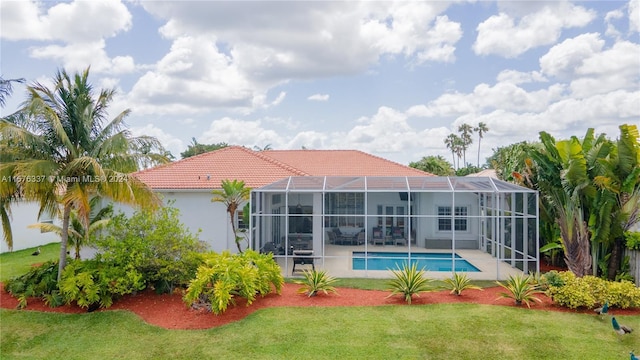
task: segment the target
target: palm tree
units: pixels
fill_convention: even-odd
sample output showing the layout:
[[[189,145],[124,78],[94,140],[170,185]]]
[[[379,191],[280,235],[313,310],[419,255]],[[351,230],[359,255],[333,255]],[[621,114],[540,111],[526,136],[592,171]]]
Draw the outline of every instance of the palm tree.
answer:
[[[620,125],[620,136],[617,141],[608,143],[604,146],[599,146],[600,143],[596,142],[589,146],[588,152],[594,159],[588,163],[595,173],[593,179],[598,190],[596,194],[590,223],[593,236],[592,243],[592,251],[596,257],[598,253],[597,245],[602,245],[600,252],[603,258],[611,253],[606,274],[611,280],[615,279],[617,271],[621,268],[624,243],[624,232],[631,229],[640,219],[640,134],[636,125]]]
[[[26,80],[24,78],[12,79],[6,79],[6,80],[0,76],[0,107],[4,107],[7,96],[8,97],[11,95],[13,90],[12,85],[13,82],[18,83],[22,83]]]
[[[589,274],[592,267],[592,259],[590,251],[590,233],[587,221],[596,189],[589,176],[587,161],[584,150],[586,144],[592,140],[587,136],[583,145],[575,136],[568,140],[556,141],[552,136],[545,132],[540,132],[540,138],[545,150],[532,152],[532,157],[535,163],[535,174],[529,174],[540,191],[542,201],[549,205],[547,209],[551,218],[555,219],[559,227],[567,266],[576,276],[581,277]]]
[[[476,126],[473,130],[478,133],[478,151],[477,166],[480,167],[479,161],[480,157],[481,140],[482,140],[484,134],[489,131],[489,129],[484,122],[479,122],[477,128]]]
[[[19,111],[25,120],[22,124],[4,119],[0,120],[0,146],[4,148],[10,145],[20,150],[20,157],[0,164],[0,175],[16,181],[0,183],[0,199],[13,202],[17,198],[40,203],[40,215],[46,212],[57,216],[62,212],[62,221],[59,272],[58,277],[66,265],[66,259],[71,213],[74,208],[82,222],[88,225],[90,213],[90,199],[97,196],[131,205],[154,209],[161,203],[157,195],[131,173],[137,170],[143,158],[151,154],[141,154],[136,151],[147,144],[154,149],[162,149],[156,138],[144,136],[132,137],[122,121],[131,111],[125,110],[105,124],[107,109],[115,94],[115,90],[103,90],[96,96],[88,80],[89,68],[71,77],[63,70],[58,72],[53,80],[54,86],[50,89],[39,83],[27,87],[28,97]],[[167,160],[154,156],[153,160],[160,163]]]
[[[446,176],[453,175],[455,172],[452,166],[445,158],[440,155],[435,156],[429,156],[423,157],[420,161],[416,162],[411,162],[408,166],[414,168],[440,176]]]
[[[456,134],[451,133],[445,138],[444,142],[446,146],[450,150],[452,154],[453,164],[457,169],[455,158],[456,160],[456,155],[459,154],[460,152],[460,145],[462,141],[461,140]],[[458,155],[458,159],[459,159],[460,156]],[[458,165],[459,165],[459,161],[458,161]]]
[[[473,129],[471,125],[465,123],[459,126],[457,131],[461,133],[460,139],[462,140],[461,146],[462,148],[462,153],[464,161],[463,166],[467,167],[466,156],[466,151],[471,143],[472,143],[472,139],[471,134],[473,133]]]
[[[271,145],[272,144],[268,144],[263,147],[260,147],[256,145],[252,148],[256,151],[262,151],[273,150],[273,149]]]
[[[73,209],[70,215],[70,222],[68,232],[68,244],[74,247],[76,260],[81,259],[80,252],[81,248],[89,243],[91,237],[106,226],[110,221],[113,214],[113,206],[110,204],[95,211],[99,206],[101,199],[98,197],[94,197],[90,200],[90,204],[93,215],[90,217],[88,226],[84,224],[83,220],[79,215],[77,210]],[[37,223],[27,226],[30,228],[37,228],[44,232],[53,232],[61,237],[62,231],[62,227],[51,223]]]
[[[212,191],[213,197],[211,202],[219,202],[224,204],[229,215],[233,234],[239,254],[242,253],[240,243],[244,237],[239,236],[236,228],[235,221],[236,213],[242,204],[248,200],[250,195],[251,189],[246,187],[244,181],[232,180],[234,181],[227,180],[223,180],[221,184],[221,189],[216,189]]]

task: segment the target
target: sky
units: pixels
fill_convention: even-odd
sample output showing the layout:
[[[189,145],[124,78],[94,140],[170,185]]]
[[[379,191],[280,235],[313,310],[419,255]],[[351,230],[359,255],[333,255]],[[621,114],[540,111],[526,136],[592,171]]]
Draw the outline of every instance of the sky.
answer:
[[[130,108],[126,122],[133,134],[156,136],[177,159],[194,138],[200,143],[220,143],[274,149],[357,149],[404,164],[432,155],[441,155],[452,163],[453,159],[443,140],[463,123],[476,127],[481,121],[489,129],[480,140],[475,133],[466,157],[469,164],[483,164],[496,148],[523,141],[537,141],[542,130],[559,139],[584,135],[589,127],[615,140],[619,124],[640,124],[640,0],[620,1],[178,1],[105,0],[60,2],[1,0],[0,5],[0,68],[3,79],[24,78],[29,85],[38,82],[48,85],[59,68],[73,74],[90,66],[90,82],[96,87],[118,90],[110,109],[110,117]],[[18,84],[0,113],[4,116],[16,111],[26,96],[26,87]]]

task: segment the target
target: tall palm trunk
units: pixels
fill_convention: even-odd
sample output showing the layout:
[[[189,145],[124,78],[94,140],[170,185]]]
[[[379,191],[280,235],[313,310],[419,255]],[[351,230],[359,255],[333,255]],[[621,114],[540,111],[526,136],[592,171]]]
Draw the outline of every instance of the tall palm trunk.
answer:
[[[583,219],[583,211],[572,201],[576,200],[570,200],[566,208],[560,211],[561,216],[556,219],[559,226],[561,235],[561,240],[563,243],[565,251],[565,261],[568,269],[578,277],[582,277],[590,274],[592,260],[590,252],[590,242],[587,224]]]
[[[235,225],[235,215],[237,208],[230,205],[229,210],[230,220],[233,234],[236,245],[239,253],[240,253],[241,255],[242,251],[240,243],[240,237],[238,237],[237,232]]]
[[[71,204],[65,204],[64,209],[63,215],[63,219],[61,233],[61,240],[59,262],[59,268],[57,280],[60,281],[63,270],[66,266],[67,253],[68,235],[68,231],[70,219],[71,209]]]
[[[621,268],[622,260],[623,249],[624,239],[621,237],[616,237],[613,244],[609,261],[608,268],[608,280],[615,280],[616,274],[617,276],[617,271]]]
[[[481,167],[479,165],[480,154],[481,138],[482,140],[481,136],[478,140],[478,145],[477,162],[477,167]]]

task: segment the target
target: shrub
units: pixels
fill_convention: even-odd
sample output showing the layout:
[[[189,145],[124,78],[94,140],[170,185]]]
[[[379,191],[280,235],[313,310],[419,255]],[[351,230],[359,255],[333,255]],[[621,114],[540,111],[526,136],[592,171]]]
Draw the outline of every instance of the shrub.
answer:
[[[512,298],[518,306],[524,303],[529,307],[531,301],[541,302],[541,300],[534,295],[538,294],[542,292],[532,280],[530,275],[510,275],[505,285],[500,281],[495,282],[509,292],[501,292],[500,297]]]
[[[576,308],[580,307],[593,308],[598,304],[602,304],[607,300],[611,307],[627,308],[632,307],[640,307],[640,288],[635,287],[633,283],[624,280],[620,282],[609,281],[593,276],[585,276],[581,278],[576,277],[571,271],[556,273],[550,276],[560,280],[551,282],[547,294],[559,305],[571,308]]]
[[[636,287],[635,284],[629,281],[624,280],[619,282],[608,282],[608,291],[607,298],[612,305],[623,309],[636,307],[640,307],[640,288]]]
[[[554,270],[548,272],[543,275],[545,282],[549,287],[553,286],[560,287],[558,286],[562,286],[566,283],[564,279],[558,271]]]
[[[392,293],[387,297],[390,297],[401,293],[408,304],[411,304],[412,296],[414,295],[419,296],[420,293],[431,290],[428,284],[433,280],[425,277],[424,276],[424,269],[418,270],[416,262],[409,266],[406,262],[401,270],[399,267],[395,270],[390,270],[395,277],[388,283],[390,287],[388,290]]]
[[[461,295],[463,290],[473,289],[482,290],[482,288],[478,286],[471,284],[471,281],[465,273],[461,274],[457,273],[453,273],[453,277],[445,279],[444,278],[445,288],[451,290],[450,294]]]
[[[310,297],[315,296],[320,290],[326,294],[330,292],[337,293],[336,289],[331,285],[336,282],[336,279],[326,273],[326,271],[310,270],[305,269],[303,272],[304,280],[296,280],[295,283],[303,286],[297,291],[300,293],[306,293]]]
[[[204,307],[216,314],[224,313],[230,303],[235,305],[235,297],[239,296],[246,299],[247,307],[255,300],[257,294],[263,296],[271,292],[271,286],[275,287],[276,292],[280,293],[284,280],[281,274],[281,269],[273,259],[271,254],[261,254],[248,249],[244,253],[231,255],[229,252],[204,254],[204,264],[198,268],[195,278],[191,280],[183,298],[187,305],[194,307]]]
[[[83,308],[88,308],[97,306],[106,308],[111,306],[115,298],[144,289],[144,282],[141,274],[132,268],[126,268],[115,266],[95,260],[72,261],[64,269],[59,286],[61,294],[67,303],[75,302],[79,306]]]
[[[638,231],[626,231],[624,234],[625,239],[627,248],[631,249],[632,250],[640,250],[640,232]]]
[[[189,280],[193,278],[199,265],[203,263],[200,252],[204,251],[204,245],[179,222],[179,210],[167,206],[160,209],[154,213],[143,211],[135,213],[130,219],[121,214],[112,219],[103,236],[96,241],[99,252],[95,259],[117,266],[134,269],[143,275],[144,282],[153,287],[160,293],[171,293],[176,286],[186,287]]]
[[[30,297],[41,297],[49,306],[54,307],[62,305],[63,301],[59,293],[57,281],[58,271],[58,260],[55,261],[48,261],[38,266],[33,267],[26,273],[20,276],[7,280],[4,287],[6,292],[10,293],[14,297],[18,299],[18,308],[22,309],[27,306],[27,299]]]

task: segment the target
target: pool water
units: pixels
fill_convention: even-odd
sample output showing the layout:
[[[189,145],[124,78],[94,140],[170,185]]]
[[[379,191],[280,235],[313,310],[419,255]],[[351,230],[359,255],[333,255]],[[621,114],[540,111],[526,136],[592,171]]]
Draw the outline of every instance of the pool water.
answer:
[[[409,260],[409,253],[387,252],[353,252],[352,266],[354,270],[385,270],[402,268]],[[418,270],[424,268],[425,271],[441,271],[452,272],[453,258],[451,253],[411,253],[411,264],[417,263]],[[455,272],[479,272],[480,270],[455,253]]]

